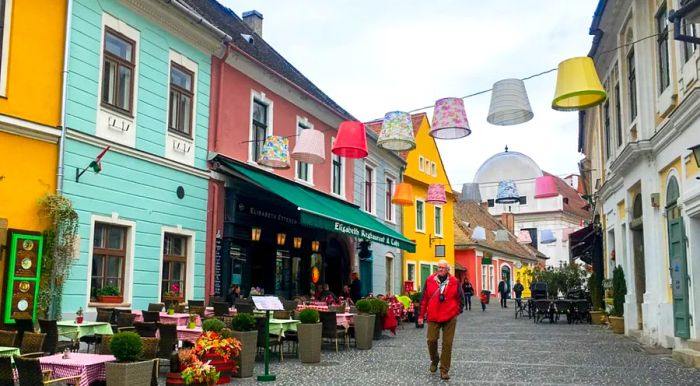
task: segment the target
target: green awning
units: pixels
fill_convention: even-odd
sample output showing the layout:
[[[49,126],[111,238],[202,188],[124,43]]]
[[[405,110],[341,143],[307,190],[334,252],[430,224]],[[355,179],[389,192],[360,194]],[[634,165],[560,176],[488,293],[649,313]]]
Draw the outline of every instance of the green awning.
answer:
[[[253,182],[297,206],[300,213],[300,223],[305,226],[323,229],[334,232],[347,234],[357,238],[372,241],[406,250],[410,252],[415,252],[415,244],[396,231],[379,222],[372,216],[362,211],[356,206],[281,178],[265,172],[250,169],[219,157],[224,164]]]

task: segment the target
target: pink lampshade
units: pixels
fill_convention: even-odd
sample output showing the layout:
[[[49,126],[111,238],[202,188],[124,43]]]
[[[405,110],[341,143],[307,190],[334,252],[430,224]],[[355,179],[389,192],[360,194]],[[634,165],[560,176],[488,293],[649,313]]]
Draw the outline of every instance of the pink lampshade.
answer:
[[[298,136],[293,150],[291,154],[292,159],[310,164],[319,164],[324,162],[325,158],[324,136],[321,131],[313,129],[303,129]]]
[[[557,196],[559,193],[556,186],[556,181],[554,176],[548,175],[542,175],[544,176],[537,177],[535,183],[535,198],[544,198]]]
[[[332,150],[333,154],[347,158],[365,158],[368,154],[365,127],[363,123],[356,121],[345,121],[340,124],[338,131]]]
[[[569,239],[569,235],[575,231],[573,228],[564,228],[562,232],[562,241],[568,241]]]
[[[444,186],[441,184],[430,184],[428,187],[426,203],[435,205],[439,205],[446,204],[447,202],[446,194]]]
[[[528,244],[532,243],[530,232],[526,230],[521,230],[518,235],[518,243],[523,244]]]
[[[429,133],[432,137],[440,139],[456,139],[468,136],[471,132],[465,111],[464,102],[461,98],[443,98],[435,102],[431,129]]]

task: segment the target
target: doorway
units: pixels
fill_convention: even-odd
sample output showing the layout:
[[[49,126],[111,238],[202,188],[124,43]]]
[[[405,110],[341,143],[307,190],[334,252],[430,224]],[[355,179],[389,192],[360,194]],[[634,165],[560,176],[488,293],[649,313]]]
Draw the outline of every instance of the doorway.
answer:
[[[646,290],[645,265],[644,252],[644,242],[643,219],[642,198],[640,193],[637,193],[633,201],[632,220],[630,223],[630,229],[632,233],[632,250],[634,262],[635,293],[637,313],[637,330],[643,330],[643,310],[644,294]]]
[[[344,247],[339,240],[335,238],[331,238],[326,249],[325,272],[323,279],[325,283],[329,285],[329,289],[335,294],[340,294],[344,284],[348,284],[350,275],[350,268],[348,255]]]
[[[506,287],[506,293],[510,293],[511,289],[511,271],[509,266],[507,265],[503,265],[501,269],[501,280],[505,281]]]
[[[679,187],[676,179],[673,175],[669,180],[667,187],[666,204],[669,250],[669,266],[672,285],[672,293],[674,321],[674,336],[687,339],[690,338],[689,290],[688,285],[688,271],[687,266],[686,243],[683,221],[680,208],[677,203],[679,195]]]
[[[386,275],[385,282],[385,294],[394,294],[393,285],[393,275],[394,255],[390,252],[386,253],[385,262]]]

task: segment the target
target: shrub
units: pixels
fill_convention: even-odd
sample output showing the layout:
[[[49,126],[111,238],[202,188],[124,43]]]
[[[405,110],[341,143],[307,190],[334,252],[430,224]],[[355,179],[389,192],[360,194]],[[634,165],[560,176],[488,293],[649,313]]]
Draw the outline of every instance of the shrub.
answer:
[[[624,314],[624,309],[625,295],[627,294],[627,290],[625,278],[623,268],[618,265],[613,271],[613,308],[611,312],[612,316],[622,317]]]
[[[318,323],[320,319],[319,313],[317,310],[311,309],[303,309],[299,314],[299,320],[304,324],[311,324]]]
[[[110,349],[114,357],[120,362],[130,362],[137,361],[142,353],[143,345],[140,336],[133,332],[119,332],[113,336],[110,342]]]
[[[256,329],[256,322],[253,314],[247,313],[240,313],[233,317],[231,324],[234,331],[242,331],[240,332],[251,331]]]
[[[413,303],[420,303],[422,299],[422,292],[416,291],[412,292],[409,295],[410,298]]]
[[[232,338],[233,336],[233,331],[229,328],[225,327],[221,329],[220,333],[219,333],[222,338]]]
[[[370,309],[370,313],[378,315],[386,315],[388,308],[388,303],[385,301],[378,299],[370,299],[371,305]]]
[[[120,294],[120,289],[114,286],[106,286],[97,290],[96,293],[97,296],[119,296]]]
[[[202,329],[204,332],[211,331],[218,333],[225,327],[225,324],[221,320],[214,318],[210,319],[206,319],[202,324]]]
[[[366,314],[371,313],[371,303],[369,299],[361,299],[357,301],[356,306],[357,309],[359,313],[363,313]]]

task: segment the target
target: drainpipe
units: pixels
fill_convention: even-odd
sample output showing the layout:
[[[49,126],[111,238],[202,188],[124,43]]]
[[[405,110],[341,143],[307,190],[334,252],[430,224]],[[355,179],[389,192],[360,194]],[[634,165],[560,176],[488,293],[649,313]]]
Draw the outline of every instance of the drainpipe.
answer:
[[[65,123],[66,121],[67,84],[69,68],[70,42],[72,25],[71,20],[73,0],[68,0],[67,4],[66,15],[65,37],[62,79],[62,87],[60,119],[60,123],[59,127],[61,131],[58,146],[58,160],[56,182],[56,190],[58,194],[62,193],[63,178],[64,170],[64,151],[66,131]]]

